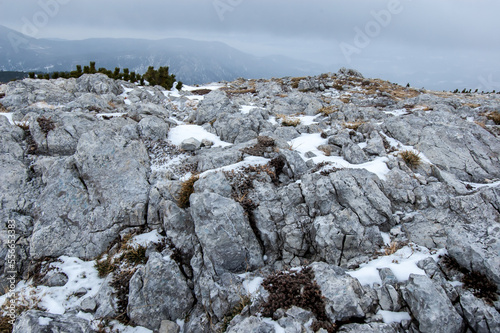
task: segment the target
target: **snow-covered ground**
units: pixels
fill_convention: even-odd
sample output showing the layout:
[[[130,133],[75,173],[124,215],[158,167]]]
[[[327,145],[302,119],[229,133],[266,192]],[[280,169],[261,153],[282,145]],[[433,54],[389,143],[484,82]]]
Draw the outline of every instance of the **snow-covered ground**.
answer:
[[[309,159],[304,155],[308,152],[313,152],[316,156],[311,159],[317,164],[323,162],[328,162],[332,163],[332,166],[338,168],[346,168],[365,169],[377,175],[381,179],[385,179],[386,174],[390,171],[385,162],[388,161],[388,157],[379,157],[369,162],[361,164],[352,164],[346,161],[343,157],[337,156],[326,156],[323,151],[318,150],[317,146],[328,144],[328,140],[321,137],[320,133],[316,133],[312,134],[303,134],[299,137],[290,141],[289,144],[292,150],[294,150],[298,152],[305,161]]]
[[[170,129],[168,136],[168,140],[170,140],[175,146],[180,146],[183,141],[190,138],[194,138],[201,142],[203,140],[207,140],[213,142],[213,147],[223,147],[232,145],[233,144],[222,141],[218,136],[207,131],[200,126],[196,125],[180,125]]]

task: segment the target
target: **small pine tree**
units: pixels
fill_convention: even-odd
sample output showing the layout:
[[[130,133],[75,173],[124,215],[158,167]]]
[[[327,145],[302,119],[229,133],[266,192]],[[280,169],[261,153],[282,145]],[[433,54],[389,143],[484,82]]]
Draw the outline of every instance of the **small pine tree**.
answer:
[[[180,81],[179,80],[176,86],[176,89],[179,90],[181,90],[183,85],[184,84]]]
[[[410,84],[408,82],[406,86],[408,88],[410,88]]]
[[[113,78],[116,79],[120,79],[121,77],[120,73],[120,69],[119,67],[115,67],[115,69],[113,73]]]
[[[130,74],[130,82],[133,83],[137,82],[136,74],[133,70]]]
[[[128,68],[124,68],[123,73],[123,80],[125,81],[129,81],[130,79],[130,73]]]
[[[28,74],[29,78],[34,79],[35,79],[35,72],[29,72]]]
[[[76,65],[76,71],[78,74],[82,74],[82,66],[80,65]]]
[[[52,75],[52,79],[58,79],[60,77],[59,72],[53,72]]]
[[[95,74],[96,72],[96,66],[95,68],[96,63],[95,61],[91,61],[89,65],[90,68],[89,69],[91,74]]]
[[[85,73],[83,74],[90,74],[90,67],[88,66],[84,66],[83,72]]]

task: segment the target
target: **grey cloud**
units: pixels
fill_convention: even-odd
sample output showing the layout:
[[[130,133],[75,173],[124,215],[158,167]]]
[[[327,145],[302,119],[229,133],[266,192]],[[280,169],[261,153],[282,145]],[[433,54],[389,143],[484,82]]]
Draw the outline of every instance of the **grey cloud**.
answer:
[[[355,0],[175,0],[106,0],[2,0],[0,4],[0,24],[19,30],[23,25],[23,17],[29,20],[42,9],[40,3],[62,3],[57,14],[43,28],[39,29],[37,37],[59,37],[71,39],[94,37],[123,37],[146,38],[182,37],[204,40],[220,40],[250,53],[261,55],[279,53],[294,57],[316,61],[333,70],[335,66],[349,66],[358,67],[376,75],[381,65],[386,66],[385,73],[399,77],[405,72],[421,76],[424,83],[427,72],[440,73],[447,70],[448,81],[458,81],[462,77],[467,77],[470,82],[478,82],[476,73],[500,75],[500,66],[496,60],[500,52],[499,21],[500,1],[496,0]],[[360,47],[354,43],[360,30],[364,33],[374,22],[379,25],[377,33],[369,37],[369,43]],[[359,52],[353,53],[351,59],[347,59],[342,51],[341,45],[355,46]],[[378,24],[375,13],[386,14],[391,5],[399,9],[388,18],[382,16]],[[457,80],[456,70],[463,75]]]

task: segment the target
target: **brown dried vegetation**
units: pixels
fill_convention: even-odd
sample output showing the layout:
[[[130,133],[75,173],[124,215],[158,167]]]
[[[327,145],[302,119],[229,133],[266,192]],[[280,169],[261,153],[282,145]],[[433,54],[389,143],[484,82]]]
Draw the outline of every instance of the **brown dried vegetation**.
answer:
[[[269,276],[263,281],[262,285],[269,293],[268,300],[262,305],[262,312],[263,316],[272,318],[277,309],[286,309],[295,306],[311,311],[315,316],[317,320],[313,324],[315,330],[322,328],[326,329],[329,333],[335,332],[336,325],[330,322],[326,313],[324,300],[320,288],[314,280],[314,271],[309,267],[304,267],[299,271],[284,271],[275,273]]]

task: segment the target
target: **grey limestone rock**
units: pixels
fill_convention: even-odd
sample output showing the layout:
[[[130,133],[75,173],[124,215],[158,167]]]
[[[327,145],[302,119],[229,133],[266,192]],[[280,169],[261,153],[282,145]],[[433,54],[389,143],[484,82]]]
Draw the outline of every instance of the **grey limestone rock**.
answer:
[[[418,150],[425,154],[436,166],[457,176],[460,180],[480,182],[500,176],[499,160],[497,147],[498,143],[493,135],[475,124],[467,122],[450,113],[440,111],[427,114],[411,115],[404,118],[396,117],[388,120],[382,125],[388,135],[407,145],[412,145]]]
[[[382,137],[375,131],[374,131],[370,134],[370,138],[367,142],[367,143],[366,147],[362,149],[369,155],[384,156],[386,155],[386,151],[384,145]]]
[[[117,232],[130,226],[137,226],[145,224],[144,213],[147,207],[149,185],[147,179],[148,156],[143,144],[137,141],[129,141],[113,131],[104,129],[92,131],[83,135],[79,142],[76,155],[56,160],[49,168],[44,176],[46,185],[40,196],[36,210],[35,225],[30,250],[32,256],[38,258],[46,256],[74,255],[82,258],[93,258],[104,251],[111,242],[116,238]]]
[[[132,277],[129,284],[129,300],[127,313],[133,322],[139,325],[156,330],[160,328],[162,320],[170,320],[183,319],[191,309],[194,303],[194,298],[192,292],[188,287],[185,279],[176,263],[172,259],[163,257],[158,253],[151,253],[147,263],[144,267],[139,268]]]
[[[68,277],[65,273],[52,270],[47,273],[42,280],[41,284],[49,287],[64,286],[68,281]]]
[[[183,140],[180,146],[180,148],[186,151],[194,151],[200,148],[201,146],[201,142],[194,138],[190,138]]]
[[[399,331],[392,326],[393,325],[382,323],[371,323],[367,324],[350,324],[344,325],[337,331],[344,333],[382,333],[396,333]]]
[[[372,304],[373,300],[369,298],[358,281],[345,273],[344,270],[334,265],[330,265],[320,262],[316,262],[311,265],[314,271],[315,276],[315,280],[320,288],[324,297],[326,313],[332,322],[341,321],[358,318],[364,318]]]
[[[81,92],[86,92],[98,94],[102,94],[111,93],[115,95],[119,95],[123,92],[123,88],[119,84],[119,82],[109,78],[103,74],[83,74],[80,78],[76,79],[76,89]]]
[[[74,315],[62,314],[64,315],[53,314],[36,310],[30,310],[23,313],[16,321],[13,328],[13,333],[64,333],[68,332],[81,333],[89,333],[94,332],[87,320],[78,317]]]
[[[153,116],[146,116],[139,122],[138,127],[139,132],[141,137],[150,139],[154,141],[157,140],[165,140],[169,129],[169,124],[160,118]]]
[[[411,274],[408,282],[402,292],[403,297],[409,307],[411,312],[418,322],[419,330],[424,333],[429,332],[446,332],[453,333],[462,331],[464,324],[462,317],[457,313],[451,302],[448,298],[444,290],[439,286],[433,283],[431,279],[424,275]]]
[[[245,319],[236,325],[230,327],[226,332],[229,333],[251,333],[249,332],[256,333],[272,333],[276,332],[273,324],[266,322],[261,318],[252,316]]]
[[[344,157],[349,163],[354,164],[359,164],[367,162],[368,160],[367,156],[359,146],[359,145],[353,143],[349,143],[345,145],[344,145],[342,149],[342,153]]]
[[[499,209],[500,197],[500,188],[496,187],[489,189],[485,189],[472,195],[453,198],[450,203],[452,211],[457,215],[452,217],[454,222],[447,230],[446,248],[451,256],[456,259],[459,264],[471,271],[476,271],[486,275],[500,287],[500,243],[498,240],[500,236],[500,227],[498,224],[500,217]]]
[[[190,211],[194,222],[196,234],[203,248],[204,254],[213,264],[216,272],[221,273],[225,271],[242,273],[248,268],[253,269],[263,266],[262,251],[255,235],[241,206],[233,200],[215,193],[205,192],[192,194],[190,199],[191,205]]]
[[[2,134],[0,137],[0,154],[10,154],[17,159],[21,159],[23,157],[24,151],[21,145],[22,140],[25,135],[23,131],[20,127],[10,124],[7,118],[0,115],[0,130]]]
[[[83,312],[93,312],[96,310],[97,306],[97,304],[94,298],[90,297],[88,297],[83,300],[82,301],[80,307]]]
[[[200,103],[196,111],[195,118],[195,123],[201,125],[205,123],[211,122],[217,119],[221,113],[225,112],[229,112],[233,111],[233,106],[230,100],[224,92],[219,90],[215,90],[204,96],[206,97]]]
[[[483,300],[475,297],[470,291],[463,291],[460,296],[460,304],[463,311],[463,316],[468,325],[472,328],[474,332],[481,333],[487,333],[500,331],[500,314],[494,307],[488,304]]]
[[[163,320],[159,329],[158,333],[178,333],[180,332],[180,328],[178,324],[174,322],[167,320]]]

